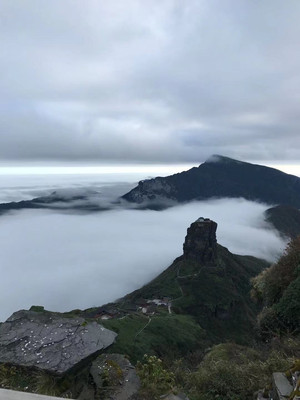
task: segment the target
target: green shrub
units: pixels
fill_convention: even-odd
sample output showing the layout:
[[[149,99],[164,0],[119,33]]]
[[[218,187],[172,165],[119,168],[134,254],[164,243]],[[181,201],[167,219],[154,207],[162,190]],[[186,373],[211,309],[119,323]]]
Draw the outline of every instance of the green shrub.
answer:
[[[43,312],[45,311],[44,306],[34,305],[33,304],[30,308],[30,311],[39,312]]]
[[[158,399],[162,395],[173,390],[175,386],[175,378],[173,373],[165,369],[163,365],[162,360],[155,356],[144,355],[143,362],[137,362],[136,369],[137,373],[140,378],[141,382],[141,396],[145,399],[153,400]]]
[[[292,360],[279,351],[272,351],[265,359],[260,352],[250,348],[233,344],[227,343],[214,346],[211,352],[207,354],[203,361],[201,362],[197,371],[189,375],[186,387],[189,388],[189,393],[192,400],[241,400],[252,399],[255,391],[269,385],[272,372],[276,371],[285,370],[291,364]]]
[[[279,302],[274,307],[279,316],[284,323],[288,329],[293,330],[299,329],[300,325],[300,276],[289,285]]]
[[[258,326],[260,334],[264,340],[268,340],[272,337],[293,332],[295,333],[299,332],[300,322],[300,236],[290,242],[284,254],[277,263],[264,271],[252,280],[252,297],[261,303],[265,307],[258,317]]]

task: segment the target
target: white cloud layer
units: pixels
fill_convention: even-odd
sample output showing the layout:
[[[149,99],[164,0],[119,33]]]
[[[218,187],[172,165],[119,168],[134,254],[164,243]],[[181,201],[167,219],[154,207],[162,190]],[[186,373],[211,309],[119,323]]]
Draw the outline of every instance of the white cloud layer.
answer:
[[[2,269],[0,287],[0,320],[4,320],[13,312],[22,308],[28,308],[33,304],[44,305],[47,309],[61,311],[96,306],[116,299],[141,286],[169,266],[176,257],[182,254],[182,246],[188,226],[200,216],[208,217],[218,222],[217,238],[219,243],[240,254],[250,254],[274,261],[286,244],[262,222],[263,212],[267,206],[240,199],[225,199],[218,200],[192,203],[188,205],[178,206],[161,212],[149,211],[119,210],[81,215],[71,215],[45,211],[26,211],[0,216],[0,256]]]

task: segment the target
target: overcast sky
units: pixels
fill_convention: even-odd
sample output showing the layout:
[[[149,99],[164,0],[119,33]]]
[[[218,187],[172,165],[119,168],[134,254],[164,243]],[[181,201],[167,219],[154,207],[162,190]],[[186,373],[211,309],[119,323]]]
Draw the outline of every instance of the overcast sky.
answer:
[[[185,162],[200,163],[210,155],[216,153],[251,161],[296,161],[300,159],[300,137],[299,133],[300,113],[300,0],[161,0],[0,0],[0,161],[56,160],[95,162]]]

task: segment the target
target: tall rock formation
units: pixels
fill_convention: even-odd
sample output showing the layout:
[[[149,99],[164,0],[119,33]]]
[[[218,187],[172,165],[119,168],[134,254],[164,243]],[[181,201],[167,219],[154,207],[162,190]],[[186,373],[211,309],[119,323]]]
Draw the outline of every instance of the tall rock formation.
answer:
[[[188,228],[187,233],[183,247],[184,257],[187,259],[192,259],[208,266],[216,264],[217,248],[216,231],[217,227],[217,223],[207,218],[200,217]]]
[[[191,224],[187,231],[183,248],[183,255],[177,258],[173,264],[147,285],[127,296],[121,301],[137,302],[141,299],[154,299],[169,297],[173,312],[192,315],[206,331],[210,338],[223,338],[233,339],[239,342],[245,342],[250,338],[257,310],[250,298],[250,278],[257,275],[262,269],[268,266],[267,262],[251,256],[242,256],[233,254],[226,248],[218,244],[216,238],[217,223],[207,218],[201,217]]]

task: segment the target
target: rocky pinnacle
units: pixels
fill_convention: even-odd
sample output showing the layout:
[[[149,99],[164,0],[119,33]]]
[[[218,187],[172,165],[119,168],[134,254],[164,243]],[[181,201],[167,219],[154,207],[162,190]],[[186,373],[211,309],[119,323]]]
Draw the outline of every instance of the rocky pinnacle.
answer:
[[[214,264],[216,260],[217,252],[217,244],[216,235],[217,223],[209,219],[205,218],[200,218],[191,224],[187,231],[187,233],[183,247],[184,257],[186,258],[193,259],[205,265]]]

